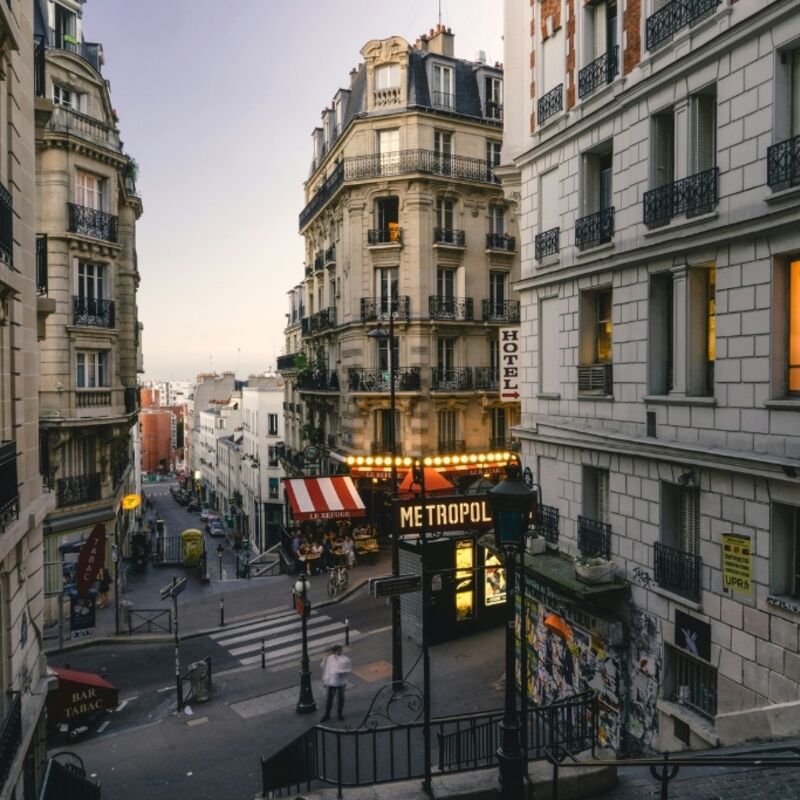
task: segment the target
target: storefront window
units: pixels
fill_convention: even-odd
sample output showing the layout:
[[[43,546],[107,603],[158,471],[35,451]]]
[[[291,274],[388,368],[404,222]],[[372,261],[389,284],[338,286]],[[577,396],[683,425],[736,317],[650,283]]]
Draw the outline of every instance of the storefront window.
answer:
[[[506,575],[505,570],[501,565],[500,560],[495,555],[485,548],[485,567],[484,578],[485,582],[484,591],[484,602],[486,606],[491,606],[504,603],[506,598]]]
[[[474,555],[473,544],[471,540],[456,541],[455,549],[456,573],[455,572],[456,586],[455,596],[456,606],[456,622],[471,620],[474,614]]]

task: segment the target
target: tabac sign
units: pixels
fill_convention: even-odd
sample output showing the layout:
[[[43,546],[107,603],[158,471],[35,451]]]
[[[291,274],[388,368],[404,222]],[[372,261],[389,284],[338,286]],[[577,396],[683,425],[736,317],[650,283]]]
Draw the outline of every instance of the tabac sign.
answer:
[[[501,328],[499,332],[499,342],[501,367],[500,372],[500,399],[504,402],[513,402],[519,400],[520,348],[520,330],[518,326],[511,328]]]
[[[461,496],[439,496],[425,500],[424,506],[418,498],[394,501],[395,528],[401,536],[426,531],[477,530],[482,531],[492,529],[492,520],[487,496],[483,495]]]

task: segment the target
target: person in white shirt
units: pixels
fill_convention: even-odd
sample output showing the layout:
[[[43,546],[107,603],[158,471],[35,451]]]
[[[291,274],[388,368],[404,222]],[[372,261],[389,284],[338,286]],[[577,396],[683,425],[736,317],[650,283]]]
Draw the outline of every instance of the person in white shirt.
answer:
[[[329,721],[334,698],[336,695],[338,700],[337,706],[338,719],[343,721],[343,712],[347,674],[352,670],[351,660],[343,655],[341,645],[334,645],[323,663],[323,684],[327,689],[327,697],[325,713],[320,722]]]

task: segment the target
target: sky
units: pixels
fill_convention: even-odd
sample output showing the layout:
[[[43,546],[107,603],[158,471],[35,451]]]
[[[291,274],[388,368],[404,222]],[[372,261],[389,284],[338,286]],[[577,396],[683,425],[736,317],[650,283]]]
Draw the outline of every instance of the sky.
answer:
[[[298,231],[298,215],[304,205],[303,186],[311,160],[311,133],[338,88],[348,85],[350,70],[361,60],[360,51],[367,41],[399,35],[411,42],[438,23],[438,0],[138,0],[87,0],[83,12],[84,39],[102,43],[105,55],[104,77],[109,80],[125,151],[137,160],[144,213],[137,226],[138,261],[141,277],[138,302],[143,331],[145,380],[189,380],[199,372],[233,370],[241,377],[271,369],[283,350],[287,291],[303,278],[303,243]],[[502,0],[441,0],[442,22],[454,31],[456,56],[471,60],[483,49],[489,62],[502,61]]]

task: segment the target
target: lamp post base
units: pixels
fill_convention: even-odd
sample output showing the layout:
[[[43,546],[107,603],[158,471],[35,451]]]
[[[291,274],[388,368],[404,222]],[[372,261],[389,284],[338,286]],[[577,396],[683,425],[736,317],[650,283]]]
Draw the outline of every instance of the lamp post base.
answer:
[[[514,750],[507,752],[501,747],[497,752],[499,765],[498,800],[521,800],[524,795],[523,791],[524,779],[524,766],[522,752],[518,747]],[[518,737],[518,729],[514,734]]]
[[[296,713],[301,714],[307,714],[315,712],[317,708],[313,695],[311,684],[311,675],[309,671],[308,673],[301,673],[300,698],[296,706]]]

